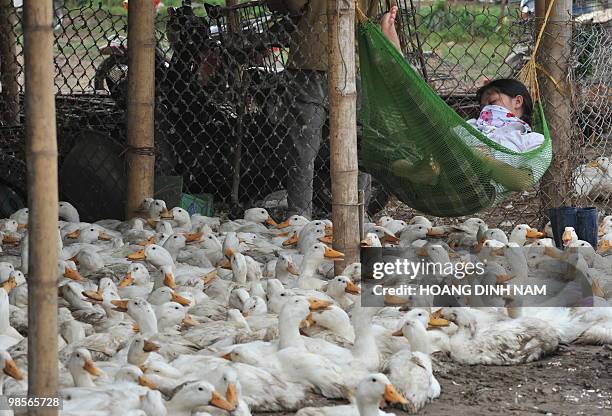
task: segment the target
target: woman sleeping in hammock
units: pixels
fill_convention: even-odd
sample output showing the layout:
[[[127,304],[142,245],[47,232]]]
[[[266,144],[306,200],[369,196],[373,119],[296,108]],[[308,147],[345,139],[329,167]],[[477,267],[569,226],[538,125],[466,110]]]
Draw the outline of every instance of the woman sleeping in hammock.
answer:
[[[493,141],[512,151],[520,153],[528,152],[541,146],[545,139],[543,135],[532,131],[530,126],[533,109],[533,103],[530,93],[524,84],[517,80],[511,79],[497,79],[486,84],[477,91],[477,98],[480,103],[481,111],[478,119],[471,119],[466,122]],[[478,147],[481,152],[487,152],[482,156],[493,170],[499,172],[493,178],[511,190],[521,190],[530,188],[533,184],[531,180],[531,171],[516,168],[496,159],[494,154],[490,154],[486,147]],[[396,47],[401,50],[399,39],[395,27],[395,20],[399,9],[395,6],[381,18],[381,30]]]

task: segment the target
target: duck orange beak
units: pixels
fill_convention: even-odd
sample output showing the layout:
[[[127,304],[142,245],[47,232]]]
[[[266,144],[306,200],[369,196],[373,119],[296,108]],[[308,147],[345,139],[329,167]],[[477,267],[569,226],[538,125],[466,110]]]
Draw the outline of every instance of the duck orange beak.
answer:
[[[104,300],[103,297],[102,293],[101,293],[98,291],[83,291],[82,294],[84,296],[90,300],[101,302]]]
[[[182,322],[183,326],[187,327],[191,327],[195,326],[199,324],[199,322],[194,319],[189,315],[188,314],[183,318]]]
[[[598,245],[597,252],[599,254],[604,254],[609,250],[612,248],[611,242],[607,240],[601,240]]]
[[[351,280],[349,280],[345,289],[346,294],[347,293],[356,295],[361,293],[361,291],[359,287]]]
[[[165,219],[174,219],[174,217],[172,213],[169,210],[165,209],[160,214],[160,218]]]
[[[435,228],[431,227],[433,228],[428,228],[426,235],[430,237],[443,237],[445,234],[446,233],[442,230]]]
[[[175,292],[173,292],[171,297],[172,301],[176,302],[184,306],[189,306],[190,304],[190,300],[189,300],[184,297],[179,295]]]
[[[9,278],[4,282],[0,285],[7,293],[7,294],[11,292],[11,290],[15,288],[17,286],[15,278],[11,276],[10,278]]]
[[[394,387],[392,384],[387,384],[385,387],[384,395],[383,396],[386,401],[392,403],[407,404],[410,402],[402,396]]]
[[[439,317],[434,317],[434,315],[430,315],[430,317],[428,323],[428,327],[445,327],[449,326],[449,321],[443,318]]]
[[[227,353],[220,357],[226,360],[232,361],[231,353]]]
[[[140,332],[140,328],[138,323],[133,323],[132,325],[132,329],[134,333],[136,333]]]
[[[133,253],[130,253],[127,257],[128,259],[137,261],[138,260],[145,260],[145,252],[144,250],[140,250]]]
[[[199,242],[201,239],[203,235],[203,233],[199,232],[195,233],[185,233],[184,235],[186,239],[186,243],[188,243]]]
[[[231,404],[235,406],[238,405],[238,397],[237,392],[236,385],[232,383],[229,383],[226,390],[226,395],[227,401]]]
[[[270,216],[269,215],[265,222],[267,224],[271,226],[279,227],[278,226],[279,224]]]
[[[143,376],[139,376],[138,379],[138,384],[142,386],[147,387],[153,390],[157,389],[157,386]]]
[[[18,224],[17,229],[19,230],[23,230],[28,228],[28,224]]]
[[[163,285],[170,287],[171,289],[175,289],[176,287],[175,281],[173,275],[169,273],[167,274],[165,274],[163,283],[165,284]]]
[[[294,233],[291,237],[284,241],[282,244],[284,247],[292,245],[297,243],[298,241],[298,237],[297,233]]]
[[[332,238],[331,237],[326,235],[327,236],[321,237],[319,237],[318,240],[319,241],[326,244],[332,244],[333,242]]]
[[[159,351],[160,346],[153,342],[145,340],[142,350],[145,352],[152,352]]]
[[[594,168],[596,168],[600,166],[598,161],[596,160],[592,160],[594,161],[590,161],[587,165],[587,167]]]
[[[83,369],[93,376],[99,376],[103,373],[97,368],[92,360],[86,360],[85,365],[84,364]]]
[[[112,240],[112,236],[104,232],[100,232],[98,236],[98,240],[107,241],[108,241]]]
[[[428,253],[426,248],[424,247],[419,247],[416,251],[416,255],[421,257],[425,257],[428,256]]]
[[[392,244],[399,243],[400,239],[394,235],[386,232],[382,239],[385,242]]]
[[[275,226],[277,229],[281,229],[284,228],[289,227],[290,224],[288,219],[280,223]]]
[[[153,342],[146,340],[145,339],[143,347],[143,351],[149,353],[158,351],[160,348],[161,347],[157,344]]]
[[[214,270],[202,277],[202,280],[205,285],[207,285],[214,281],[218,278],[218,274],[217,270]]]
[[[527,238],[541,238],[545,236],[545,234],[544,233],[539,231],[536,229],[530,228],[529,230],[528,228],[527,235],[526,233]]]
[[[302,321],[302,323],[304,327],[309,328],[315,325],[316,325],[316,323],[313,318],[312,313],[309,313],[306,318]]]
[[[335,250],[328,247],[325,247],[324,257],[328,258],[337,259],[342,259],[344,256],[344,254],[340,252]]]
[[[152,236],[146,240],[139,242],[135,243],[136,245],[143,246],[145,247],[149,245],[156,244],[157,241],[155,236]]]
[[[14,360],[10,359],[6,359],[8,360],[5,360],[5,364],[3,370],[4,374],[5,374],[17,380],[22,380],[23,376],[21,372],[14,361]]]
[[[218,267],[225,269],[231,270],[231,265],[230,261],[226,258],[224,258],[217,264],[217,268]]]
[[[591,284],[592,292],[593,296],[595,296],[600,297],[605,299],[607,297],[606,296],[603,290],[599,284],[597,280],[593,280]]]
[[[440,308],[433,313],[431,315],[432,318],[442,318],[443,310],[444,309]]]
[[[111,305],[112,303],[115,307],[114,310],[121,312],[127,312],[128,310],[128,300],[111,300]]]
[[[310,311],[313,311],[324,310],[328,308],[332,305],[332,302],[313,298],[309,298],[308,301],[310,305]]]
[[[401,337],[404,335],[402,330],[401,328],[395,331],[391,334],[392,336]]]
[[[563,246],[567,246],[571,243],[572,237],[571,231],[567,230],[569,231],[564,231],[564,233],[562,235]]]
[[[497,275],[496,278],[496,283],[498,284],[502,284],[512,279],[514,277],[512,276],[507,274],[503,274],[501,275]]]
[[[72,280],[79,281],[83,280],[83,278],[77,270],[67,267],[66,266],[64,271],[63,276]]]
[[[66,237],[72,239],[77,239],[80,235],[80,230],[76,230],[70,233],[66,234]]]
[[[371,237],[369,237],[360,241],[360,243],[362,247],[368,247],[373,245],[373,242]]]
[[[119,284],[119,287],[122,288],[126,287],[133,284],[133,278],[131,272],[128,272]]]
[[[293,262],[289,262],[287,267],[287,271],[292,274],[295,275],[299,275],[299,270],[298,272],[297,268]]]
[[[210,404],[215,407],[228,411],[233,411],[236,407],[223,398],[218,392],[214,391],[212,393],[212,397],[210,401]]]

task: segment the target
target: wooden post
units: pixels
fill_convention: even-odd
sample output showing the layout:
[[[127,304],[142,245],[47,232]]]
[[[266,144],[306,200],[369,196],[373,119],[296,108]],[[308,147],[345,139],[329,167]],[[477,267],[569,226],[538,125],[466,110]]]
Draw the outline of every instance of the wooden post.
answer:
[[[234,65],[234,78],[233,99],[236,103],[236,107],[237,123],[233,126],[233,130],[235,137],[232,162],[233,169],[231,199],[232,204],[238,206],[240,202],[241,161],[242,159],[242,141],[244,134],[244,119],[247,104],[246,99],[246,84],[243,78],[243,72],[239,65]],[[227,46],[237,46],[241,44],[240,16],[238,10],[230,9],[227,14],[228,40]],[[226,0],[226,7],[230,8],[239,4],[239,0]]]
[[[154,29],[154,8],[150,0],[130,0],[128,4],[128,77],[127,137],[128,143],[127,160],[128,176],[126,218],[133,217],[145,198],[154,196],[154,117],[155,95],[155,49],[156,43]]]
[[[25,94],[25,127],[29,216],[28,225],[29,230],[28,319],[29,328],[28,345],[28,395],[35,397],[49,397],[57,395],[58,382],[57,317],[57,265],[58,249],[57,245],[58,203],[57,145],[56,132],[54,86],[53,39],[52,24],[53,0],[25,0],[24,5],[25,22],[24,39]],[[57,415],[57,410],[49,408],[29,408],[29,415]]]
[[[542,66],[543,70],[539,72],[540,93],[552,139],[553,160],[550,167],[542,179],[540,189],[542,197],[541,204],[543,210],[571,203],[567,198],[571,195],[572,185],[572,148],[571,144],[573,129],[571,113],[571,91],[567,81],[570,65],[572,28],[571,23],[572,0],[555,0],[538,52],[537,60]],[[545,14],[551,0],[536,0],[536,16],[538,27],[543,23]],[[546,75],[547,73],[556,81],[557,85]]]
[[[358,262],[360,257],[358,187],[358,165],[356,123],[356,93],[355,28],[355,2],[346,0],[329,0],[327,10],[328,24],[329,66],[328,72],[330,113],[330,151],[332,202],[332,219],[334,227],[333,243],[334,248],[344,253],[345,257],[343,261],[334,263],[336,275],[342,272],[347,265],[353,262]]]
[[[18,80],[19,72],[19,65],[17,59],[17,41],[15,32],[17,28],[17,17],[12,0],[0,0],[0,82],[2,90],[0,97],[0,122],[8,126],[14,126],[19,124],[19,84]]]

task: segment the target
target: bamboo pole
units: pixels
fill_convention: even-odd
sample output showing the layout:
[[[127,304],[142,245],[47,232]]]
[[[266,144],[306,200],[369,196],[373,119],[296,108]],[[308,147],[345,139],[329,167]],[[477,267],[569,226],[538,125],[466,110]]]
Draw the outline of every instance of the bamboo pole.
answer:
[[[154,29],[154,8],[149,0],[130,0],[128,4],[128,83],[127,136],[128,146],[127,155],[128,177],[126,213],[127,219],[135,216],[144,199],[153,196],[154,190],[154,117],[155,95],[155,49],[156,43]]]
[[[330,151],[332,202],[332,219],[334,227],[333,246],[345,254],[344,260],[335,263],[335,274],[341,273],[348,264],[359,261],[360,256],[358,186],[358,166],[356,124],[356,86],[355,33],[355,3],[351,1],[329,0],[327,9],[328,27],[329,62],[328,77],[330,109]]]
[[[2,91],[0,95],[0,122],[8,126],[14,126],[19,124],[19,84],[18,80],[19,72],[19,65],[17,59],[17,41],[15,32],[17,28],[17,17],[12,0],[0,0],[0,83],[2,87]]]
[[[553,207],[558,207],[571,202],[565,199],[571,194],[572,160],[572,150],[571,142],[573,133],[570,86],[567,81],[570,68],[569,61],[571,54],[571,43],[572,31],[571,20],[572,0],[555,0],[553,7],[538,50],[538,55],[536,59],[542,68],[539,72],[539,89],[552,139],[553,158],[550,167],[541,180],[541,204],[543,210]],[[536,0],[536,16],[538,25],[541,25],[551,0]]]
[[[29,217],[28,224],[29,229],[28,322],[29,327],[28,344],[28,395],[35,397],[49,397],[57,395],[58,379],[57,320],[57,278],[56,274],[58,250],[57,243],[58,203],[57,158],[54,87],[53,40],[52,24],[53,0],[26,0],[24,4],[25,22],[24,38],[25,81],[25,128]],[[47,408],[29,408],[29,415],[42,416],[57,415],[57,409]]]

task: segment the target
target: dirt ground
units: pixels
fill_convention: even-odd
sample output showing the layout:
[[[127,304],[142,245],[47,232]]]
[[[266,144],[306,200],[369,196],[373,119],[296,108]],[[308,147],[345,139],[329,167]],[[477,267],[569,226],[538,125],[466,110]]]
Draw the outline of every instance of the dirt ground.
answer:
[[[436,355],[437,363],[434,367],[435,374],[442,387],[441,396],[421,410],[417,415],[446,416],[529,416],[533,415],[570,416],[582,415],[591,416],[601,416],[612,415],[612,346],[585,346],[571,345],[560,347],[557,354],[537,362],[516,366],[472,366],[460,365],[443,356]],[[343,404],[339,402],[320,401],[313,406],[326,406]],[[257,416],[287,416],[293,413],[258,413]],[[384,410],[402,416],[407,414],[388,408]]]

